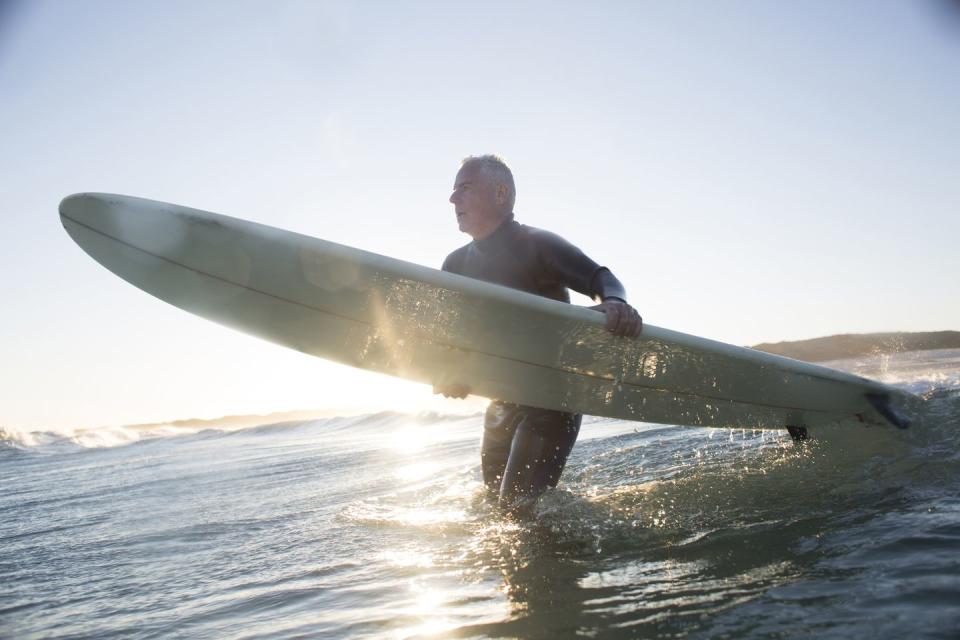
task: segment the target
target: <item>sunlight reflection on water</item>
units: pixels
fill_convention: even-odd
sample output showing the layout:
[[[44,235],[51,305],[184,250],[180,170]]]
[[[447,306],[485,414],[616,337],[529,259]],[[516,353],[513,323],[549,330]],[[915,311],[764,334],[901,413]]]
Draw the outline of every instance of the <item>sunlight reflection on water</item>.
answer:
[[[16,610],[1,622],[14,624],[12,637],[128,635],[149,626],[158,635],[324,637],[655,637],[664,638],[777,637],[788,629],[799,637],[946,637],[956,626],[960,576],[957,565],[960,398],[955,387],[930,392],[918,427],[888,442],[882,429],[853,439],[795,445],[784,433],[677,428],[588,419],[558,489],[545,494],[532,521],[504,519],[486,502],[477,464],[483,417],[383,414],[166,437],[112,448],[31,453],[21,442],[3,453],[0,531],[9,558],[3,583]],[[901,375],[911,384],[956,375],[956,353],[941,367],[912,358],[888,362],[890,375]]]

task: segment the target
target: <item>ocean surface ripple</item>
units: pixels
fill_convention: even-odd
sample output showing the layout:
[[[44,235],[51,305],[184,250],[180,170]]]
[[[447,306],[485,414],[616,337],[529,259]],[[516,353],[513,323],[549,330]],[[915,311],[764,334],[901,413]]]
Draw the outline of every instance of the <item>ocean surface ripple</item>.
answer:
[[[542,498],[534,520],[514,521],[498,515],[487,505],[479,478],[480,416],[378,414],[226,429],[87,430],[68,433],[0,431],[0,637],[255,637],[794,638],[958,638],[960,630],[960,349],[838,361],[832,365],[899,386],[922,397],[911,430],[857,429],[798,445],[781,432],[684,428],[587,418],[560,487]]]

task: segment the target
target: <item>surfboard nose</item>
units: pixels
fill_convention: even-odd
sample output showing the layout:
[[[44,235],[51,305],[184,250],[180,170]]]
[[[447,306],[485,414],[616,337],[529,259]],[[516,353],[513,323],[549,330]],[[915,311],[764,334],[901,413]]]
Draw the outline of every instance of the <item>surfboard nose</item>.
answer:
[[[117,242],[131,242],[135,244],[148,238],[156,232],[151,223],[152,215],[139,215],[123,208],[124,196],[105,193],[85,192],[70,195],[64,198],[59,205],[59,211],[61,222],[72,239],[88,252],[91,234],[101,236]]]
[[[76,193],[63,198],[59,206],[59,213],[61,220],[68,232],[70,231],[69,223],[78,224],[99,231],[105,221],[107,209],[104,200],[104,194],[90,193]]]
[[[194,268],[215,269],[210,263],[222,255],[222,245],[231,246],[236,242],[234,236],[226,235],[212,215],[156,201],[110,193],[76,193],[66,197],[60,202],[59,211],[62,224],[67,233],[78,246],[105,267],[123,277],[136,272],[137,286],[144,288],[144,282],[164,269],[164,264],[190,265]],[[242,277],[231,271],[239,283],[249,276],[249,260],[245,259]]]

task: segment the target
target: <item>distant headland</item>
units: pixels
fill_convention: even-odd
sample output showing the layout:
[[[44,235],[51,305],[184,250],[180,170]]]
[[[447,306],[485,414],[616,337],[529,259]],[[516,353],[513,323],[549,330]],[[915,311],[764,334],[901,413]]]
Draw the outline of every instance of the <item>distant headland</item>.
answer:
[[[859,334],[843,334],[798,341],[756,344],[751,347],[758,350],[799,360],[814,362],[843,359],[869,355],[891,354],[909,351],[960,348],[960,331],[938,331],[911,333],[902,332]]]

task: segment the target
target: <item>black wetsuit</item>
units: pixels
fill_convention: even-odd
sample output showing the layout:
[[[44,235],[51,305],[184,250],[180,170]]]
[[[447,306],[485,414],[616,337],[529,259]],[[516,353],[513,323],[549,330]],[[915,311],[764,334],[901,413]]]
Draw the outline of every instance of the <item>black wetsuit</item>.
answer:
[[[556,234],[516,223],[511,214],[492,234],[481,240],[475,240],[450,254],[443,263],[443,270],[507,286],[564,302],[570,302],[568,288],[600,301],[611,297],[625,301],[624,287],[608,269],[597,264],[576,247]],[[506,507],[525,501],[529,503],[549,487],[556,485],[578,435],[582,416],[559,411],[542,409],[493,400],[486,411],[481,456],[484,482]]]

